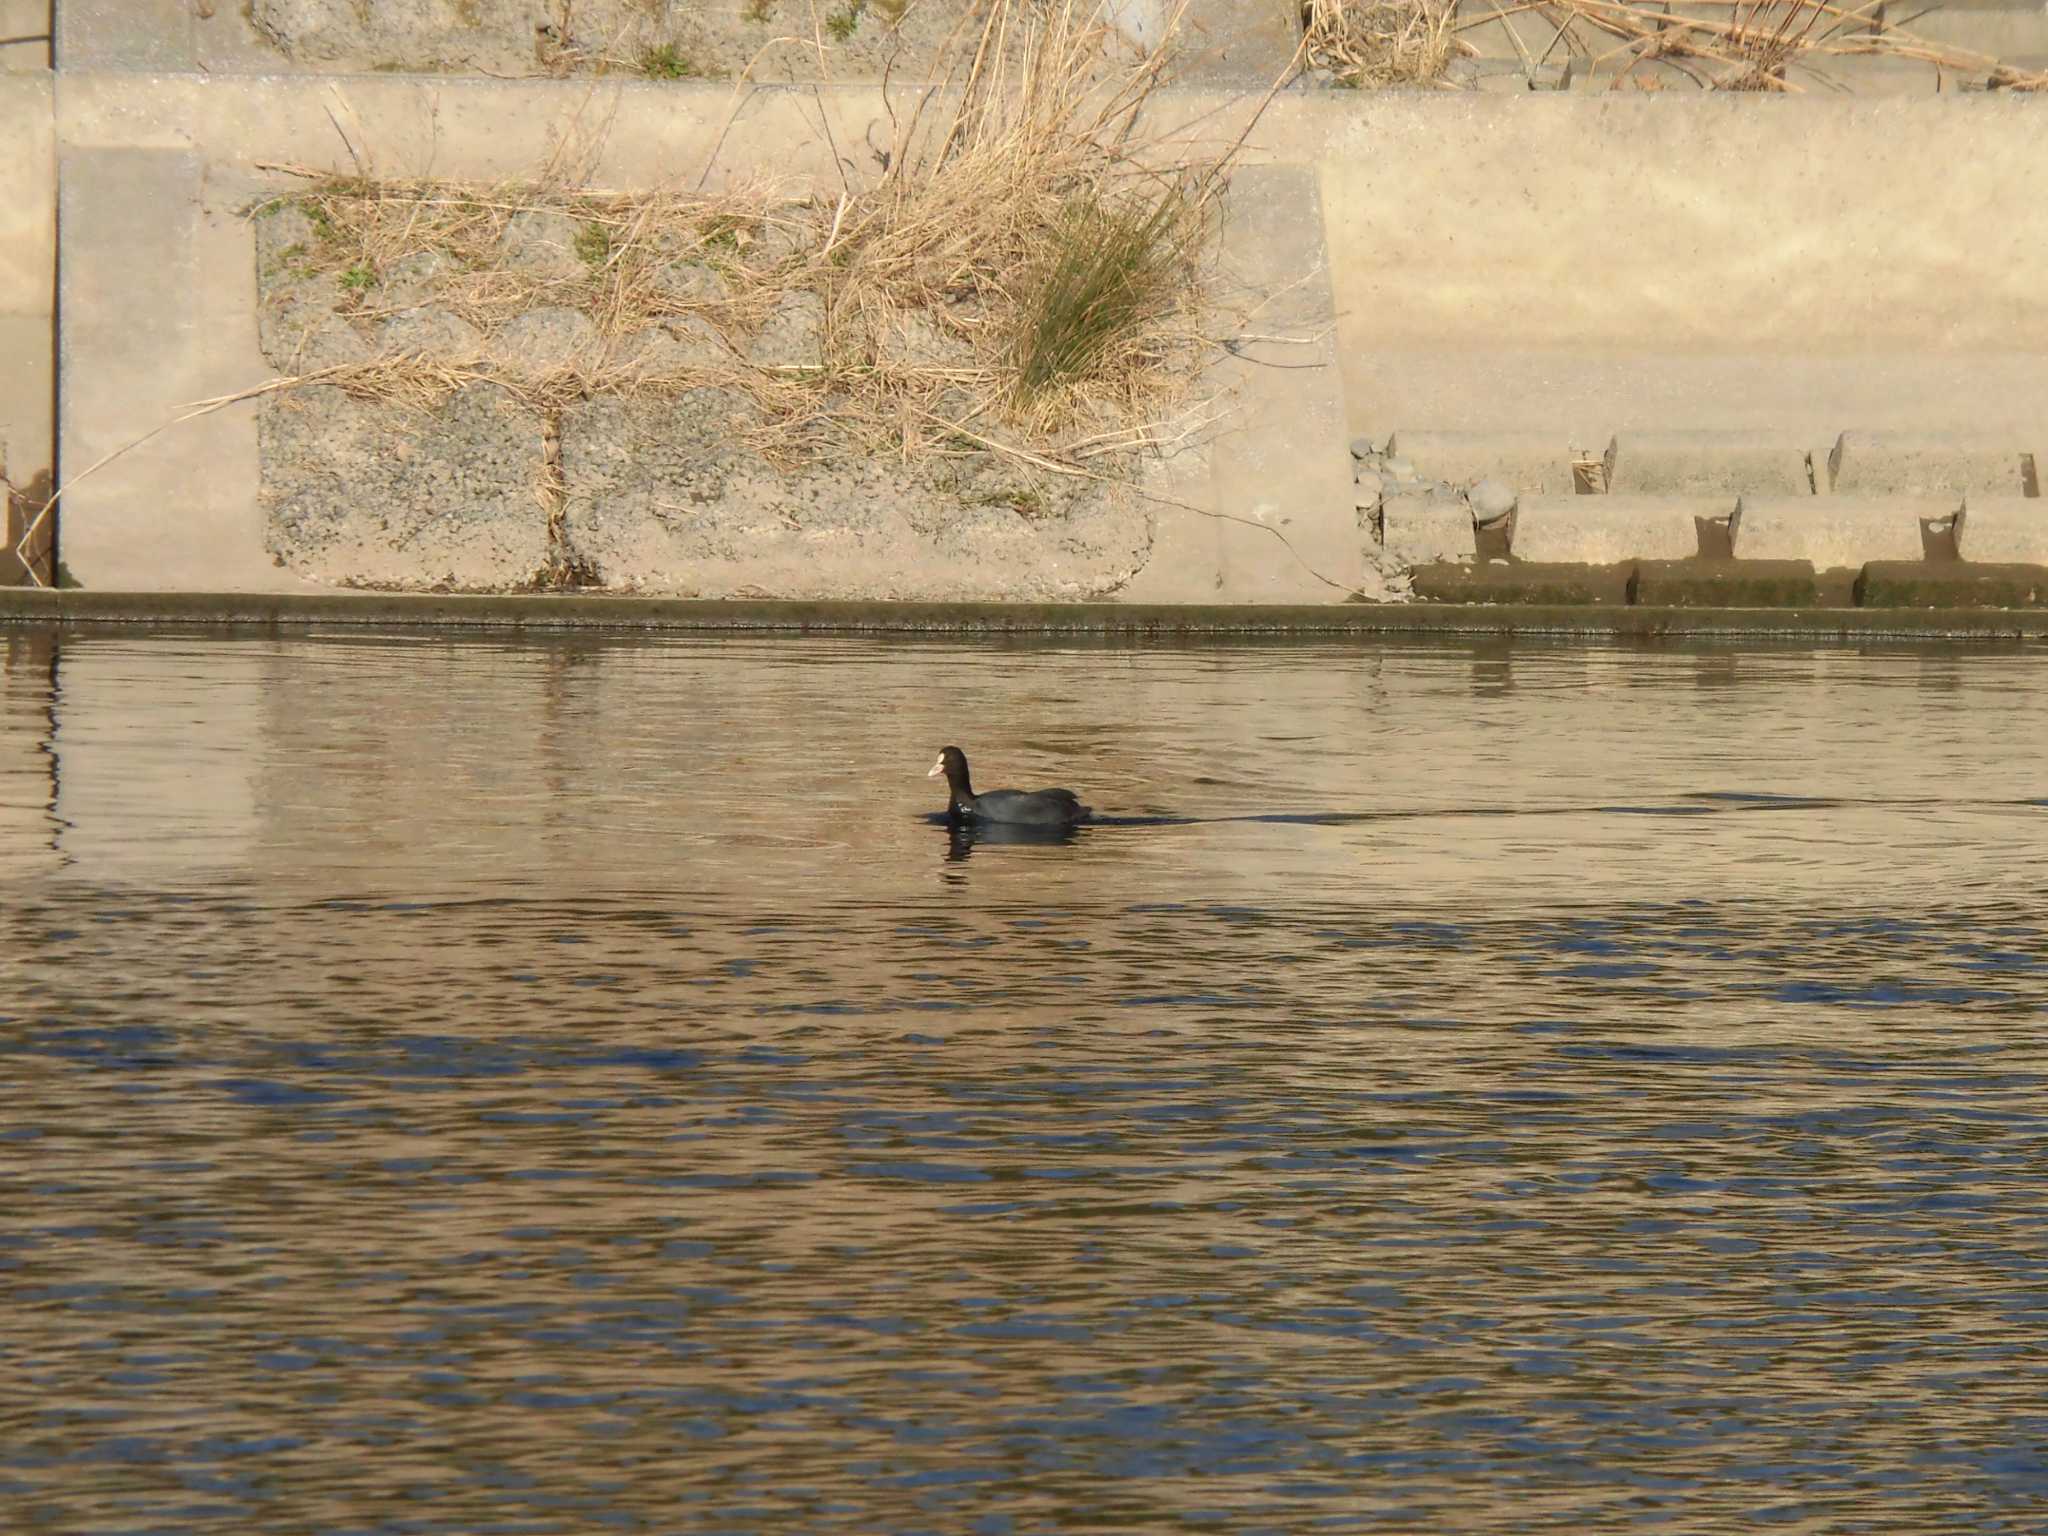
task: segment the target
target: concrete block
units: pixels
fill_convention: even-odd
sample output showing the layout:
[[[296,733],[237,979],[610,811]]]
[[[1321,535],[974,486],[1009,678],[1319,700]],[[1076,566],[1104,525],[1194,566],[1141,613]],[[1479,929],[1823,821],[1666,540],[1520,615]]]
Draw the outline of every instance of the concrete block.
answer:
[[[1639,559],[1677,560],[1695,557],[1701,552],[1698,522],[1727,519],[1735,510],[1735,497],[1648,497],[1609,495],[1521,498],[1513,543],[1515,558],[1533,561],[1601,563]]]
[[[2048,14],[2038,6],[2024,8],[1968,9],[1946,5],[1916,12],[1909,28],[1918,38],[1995,59],[2004,59],[2048,53]]]
[[[43,75],[0,75],[0,183],[0,314],[50,316],[53,312],[55,294],[57,177],[54,86],[51,76]]]
[[[1859,567],[1873,560],[1920,560],[1926,552],[1921,524],[1951,518],[1961,505],[1961,497],[1900,497],[1866,498],[1837,496],[1790,499],[1742,498],[1733,548],[1742,560],[1808,560],[1817,567]]]
[[[1651,496],[1752,495],[1770,497],[1792,497],[1813,492],[1808,450],[1804,445],[1753,433],[1725,431],[1624,432],[1611,441],[1607,456],[1609,493]]]
[[[8,361],[0,370],[0,479],[12,484],[21,497],[38,507],[47,494],[55,467],[54,374],[54,335],[50,316],[0,316],[0,358]],[[0,507],[7,506],[6,484],[0,484]],[[0,546],[11,550],[16,539],[9,537]],[[0,585],[10,584],[0,576]]]
[[[1151,560],[1118,595],[1133,602],[1337,602],[1367,581],[1363,546],[1354,505],[1351,436],[1336,353],[1334,313],[1323,238],[1325,223],[1316,171],[1305,166],[1245,165],[1233,173],[1224,214],[1221,260],[1259,293],[1256,330],[1268,336],[1316,338],[1309,346],[1249,341],[1217,361],[1200,385],[1233,412],[1211,438],[1207,506],[1230,514],[1228,519],[1162,508]]]
[[[1827,490],[1836,495],[1921,497],[1974,491],[1997,495],[2024,495],[2022,456],[2033,451],[2034,443],[2000,439],[1970,439],[1957,436],[1852,431],[1842,433],[1829,453],[1825,467]]]
[[[239,215],[257,186],[185,150],[65,148],[62,158],[61,212],[60,455],[67,484],[60,510],[63,563],[84,586],[132,590],[291,591],[304,584],[278,567],[266,548],[258,492],[256,411],[244,406],[192,417],[191,403],[247,390],[271,375],[257,343],[253,249],[249,223]]]
[[[1857,605],[1876,608],[1963,608],[2048,609],[2048,564],[1920,563],[1872,562],[1864,567],[1856,582]]]
[[[307,578],[331,585],[447,590],[499,590],[532,584],[549,563],[548,519],[538,495],[543,469],[543,431],[538,417],[510,406],[502,392],[488,385],[470,385],[431,413],[354,401],[333,388],[317,386],[266,399],[261,406],[260,447],[267,544],[280,562]]]
[[[1821,593],[1813,565],[1808,561],[1741,560],[1642,561],[1637,567],[1634,603],[1647,607],[1799,607],[1819,605]]]
[[[54,469],[56,206],[56,174],[52,81],[48,75],[0,75],[0,143],[8,147],[0,157],[0,361],[0,472],[26,495],[41,496],[36,488]],[[0,585],[23,574],[11,567],[0,575]]]
[[[1300,43],[1300,18],[1284,0],[1188,0],[1174,43],[1173,78],[1199,84],[1269,85],[1284,76]],[[1156,35],[1173,7],[1172,0],[1114,0],[1111,10],[1127,18],[1145,16]],[[1155,40],[1146,36],[1140,40],[1150,46]]]
[[[0,0],[0,75],[15,73],[37,73],[49,68],[51,59],[50,41],[52,0]],[[0,142],[13,142],[5,135],[0,135]]]
[[[130,71],[173,72],[193,70],[198,61],[193,0],[64,0],[56,6],[56,54],[66,71]]]
[[[1572,493],[1572,446],[1562,434],[1507,432],[1397,430],[1389,445],[1389,452],[1409,460],[1421,476],[1463,485],[1491,477],[1522,495],[1566,495]]]
[[[1626,605],[1636,569],[1632,561],[1609,565],[1531,563],[1519,561],[1472,564],[1441,564],[1422,567],[1410,573],[1415,594],[1423,600],[1448,603],[1601,606]]]
[[[1963,561],[2003,564],[2019,563],[2048,565],[2048,500],[2035,497],[1971,497],[1962,515],[1958,543]]]
[[[575,563],[605,587],[665,595],[1061,601],[1103,598],[1146,562],[1152,542],[1152,508],[1109,487],[1062,477],[1033,479],[1023,467],[993,459],[978,468],[964,458],[944,466],[944,490],[932,473],[889,459],[852,458],[786,468],[768,465],[745,445],[745,429],[759,420],[745,395],[704,387],[670,399],[598,398],[565,413],[560,439],[567,535]],[[1192,516],[1167,507],[1161,517]]]

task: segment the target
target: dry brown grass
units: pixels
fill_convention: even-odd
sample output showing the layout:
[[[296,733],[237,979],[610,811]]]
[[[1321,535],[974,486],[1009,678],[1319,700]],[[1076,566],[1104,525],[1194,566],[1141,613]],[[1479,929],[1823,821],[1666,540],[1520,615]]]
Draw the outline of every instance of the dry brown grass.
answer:
[[[1330,70],[1340,84],[1357,89],[1440,82],[1451,60],[1466,50],[1455,35],[1457,0],[1309,0],[1304,9],[1306,52],[1311,64]]]
[[[321,377],[361,394],[426,406],[482,378],[545,410],[599,394],[670,394],[711,386],[751,397],[765,449],[783,457],[849,443],[906,454],[1007,441],[1029,455],[1063,463],[1144,445],[1192,384],[1202,362],[1203,253],[1224,165],[1169,156],[1150,166],[1132,123],[1159,79],[1160,59],[1118,60],[1088,4],[1000,4],[958,39],[951,70],[898,125],[879,177],[795,202],[764,185],[710,196],[673,189],[629,196],[543,182],[477,188],[422,181],[319,178],[273,203],[309,221],[287,277],[326,294],[360,331],[422,306],[457,316],[479,337],[471,355],[387,355]],[[497,346],[522,316],[557,308],[587,317],[588,332],[569,354],[520,359]],[[763,354],[755,339],[794,316],[816,322],[816,348],[791,359]],[[524,236],[544,239],[546,261],[507,259]]]
[[[2048,74],[2009,68],[1988,56],[1935,43],[1885,21],[1875,0],[1731,0],[1725,7],[1697,2],[1678,15],[1621,0],[1501,0],[1500,17],[1531,11],[1556,27],[1553,49],[1569,45],[1599,70],[1611,71],[1614,88],[1630,85],[1636,65],[1657,60],[1680,71],[1704,89],[1790,93],[1828,82],[1828,62],[1862,54],[1915,60],[1996,89],[2035,91],[2048,89]],[[1461,29],[1492,24],[1494,15],[1465,22]]]

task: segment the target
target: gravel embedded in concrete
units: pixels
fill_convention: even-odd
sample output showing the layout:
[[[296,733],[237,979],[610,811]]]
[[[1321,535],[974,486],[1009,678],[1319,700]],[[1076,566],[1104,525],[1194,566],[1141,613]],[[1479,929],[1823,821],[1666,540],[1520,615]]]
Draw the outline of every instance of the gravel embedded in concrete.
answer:
[[[267,546],[282,565],[312,580],[403,589],[498,590],[526,585],[546,563],[549,548],[546,516],[535,495],[542,464],[542,433],[537,418],[509,405],[502,390],[473,384],[430,413],[355,400],[334,387],[314,386],[264,398],[258,417],[259,450],[265,472],[259,498],[266,518]]]

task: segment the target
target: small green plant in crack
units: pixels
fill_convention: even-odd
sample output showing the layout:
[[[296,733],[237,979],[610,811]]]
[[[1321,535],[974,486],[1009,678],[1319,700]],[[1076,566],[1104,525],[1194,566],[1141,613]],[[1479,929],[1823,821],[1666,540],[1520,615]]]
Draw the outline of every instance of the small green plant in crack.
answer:
[[[377,275],[366,263],[359,262],[340,273],[339,282],[342,287],[352,293],[360,294],[377,284]]]
[[[295,279],[302,279],[313,275],[313,267],[306,261],[307,247],[302,243],[294,242],[275,254],[266,266],[265,273],[272,276],[283,274]]]
[[[836,41],[843,43],[849,41],[856,33],[862,13],[865,8],[865,0],[850,0],[845,8],[828,16],[825,22],[826,29]]]
[[[573,249],[578,258],[593,269],[602,267],[610,257],[612,248],[611,234],[604,225],[592,222],[581,225],[573,238]]]
[[[749,0],[742,13],[745,20],[757,24],[766,24],[770,19],[770,0]]]
[[[677,80],[694,77],[699,72],[687,55],[672,42],[650,47],[641,56],[641,69],[646,76],[654,79]]]
[[[747,228],[747,221],[731,215],[715,215],[704,221],[700,228],[700,242],[702,250],[731,255],[738,255],[753,232]]]

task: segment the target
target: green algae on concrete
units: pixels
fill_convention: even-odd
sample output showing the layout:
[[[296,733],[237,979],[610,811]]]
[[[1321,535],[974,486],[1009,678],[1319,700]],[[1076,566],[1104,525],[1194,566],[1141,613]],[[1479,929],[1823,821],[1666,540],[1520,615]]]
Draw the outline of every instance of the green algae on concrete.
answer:
[[[550,632],[620,630],[806,634],[990,635],[1072,635],[1172,641],[1210,636],[1274,636],[1309,640],[1439,634],[1607,639],[1708,637],[1855,641],[1874,638],[2048,641],[2048,612],[1953,609],[1734,609],[1481,604],[1205,605],[711,601],[549,595],[112,593],[104,591],[0,589],[0,622],[316,632],[370,628]]]
[[[1811,562],[1790,560],[1695,559],[1639,561],[1633,597],[1637,604],[1683,608],[1804,608],[1824,605],[1821,589]]]
[[[1955,562],[1872,562],[1864,567],[1856,583],[1857,600],[1860,606],[1902,609],[1976,609],[2035,610],[2048,608],[2048,565]]]
[[[1628,604],[1636,564],[1629,562],[1606,565],[1512,561],[1471,565],[1443,563],[1416,567],[1410,574],[1415,595],[1432,603],[1483,604],[1620,606]]]

